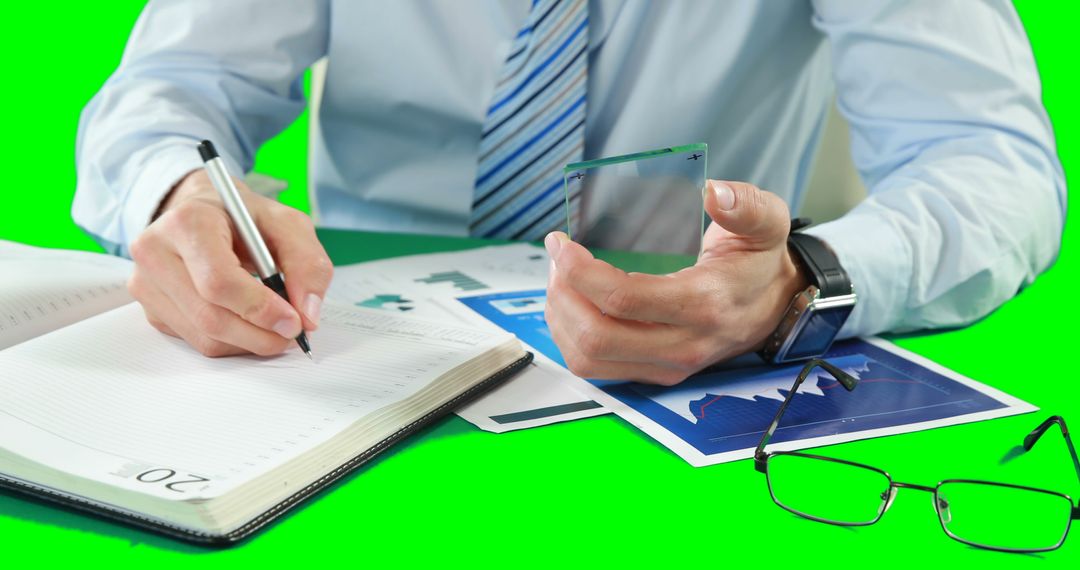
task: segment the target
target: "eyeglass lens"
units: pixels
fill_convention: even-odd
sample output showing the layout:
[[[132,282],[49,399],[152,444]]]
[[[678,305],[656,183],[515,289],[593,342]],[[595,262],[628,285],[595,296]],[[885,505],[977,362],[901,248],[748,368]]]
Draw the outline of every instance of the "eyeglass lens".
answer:
[[[957,482],[943,482],[937,489],[935,505],[944,528],[951,537],[973,545],[1010,550],[1048,550],[1060,546],[1069,527],[1072,505],[1066,497],[1050,492],[983,482]]]
[[[883,511],[889,496],[890,481],[886,475],[879,471],[858,465],[797,454],[775,454],[770,456],[767,465],[767,479],[773,499],[779,506],[802,516],[835,524],[848,525],[870,524],[878,519]]]

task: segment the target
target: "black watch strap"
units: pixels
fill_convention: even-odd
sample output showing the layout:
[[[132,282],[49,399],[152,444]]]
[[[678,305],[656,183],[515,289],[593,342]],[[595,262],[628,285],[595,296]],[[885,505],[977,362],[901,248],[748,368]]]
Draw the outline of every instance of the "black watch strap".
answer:
[[[790,233],[788,240],[789,246],[797,255],[803,266],[808,272],[807,276],[819,290],[821,298],[826,298],[852,294],[852,285],[850,279],[834,253],[824,242],[813,236],[801,233]]]

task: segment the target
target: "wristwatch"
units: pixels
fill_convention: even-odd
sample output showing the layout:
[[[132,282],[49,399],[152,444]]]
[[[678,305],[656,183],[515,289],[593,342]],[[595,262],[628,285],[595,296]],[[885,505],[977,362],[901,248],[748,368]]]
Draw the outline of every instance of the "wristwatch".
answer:
[[[764,360],[774,363],[790,362],[825,355],[856,304],[856,297],[853,284],[833,251],[822,241],[813,236],[796,232],[810,223],[805,219],[792,220],[792,230],[788,238],[789,251],[810,282],[809,286],[794,296],[777,328],[768,339],[759,354]]]

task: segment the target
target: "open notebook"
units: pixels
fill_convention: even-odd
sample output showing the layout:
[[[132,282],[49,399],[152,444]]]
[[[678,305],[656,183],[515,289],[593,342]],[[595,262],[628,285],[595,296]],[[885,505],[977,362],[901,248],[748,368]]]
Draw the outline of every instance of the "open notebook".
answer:
[[[125,286],[125,281],[132,269],[131,261],[108,255],[76,251],[45,249],[0,240],[0,350],[133,301]]]
[[[275,357],[203,358],[178,340],[159,333],[147,324],[139,306],[129,303],[65,326],[64,292],[43,291],[18,297],[0,288],[0,317],[6,319],[0,340],[0,395],[0,485],[197,542],[228,543],[244,538],[403,437],[512,374],[532,358],[513,336],[406,318],[378,311],[328,305],[312,342],[317,344],[316,363],[294,351]],[[108,286],[92,296],[76,287],[70,306],[84,306],[108,298]],[[15,344],[17,331],[47,329],[47,321],[60,328]]]

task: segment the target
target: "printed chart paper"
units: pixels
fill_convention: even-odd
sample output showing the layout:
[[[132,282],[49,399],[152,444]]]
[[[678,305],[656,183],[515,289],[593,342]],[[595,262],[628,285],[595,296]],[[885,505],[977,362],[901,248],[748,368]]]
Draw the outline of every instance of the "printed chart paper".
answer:
[[[799,449],[970,422],[1036,411],[1034,406],[965,377],[880,339],[857,339],[836,343],[825,358],[861,381],[850,394],[823,370],[811,374],[796,393],[770,444],[769,450]],[[684,458],[695,467],[749,458],[804,365],[766,366],[757,361],[758,365],[701,373],[672,388],[626,382],[584,381],[584,392]],[[564,365],[543,318],[545,294],[541,289],[461,297],[458,301],[483,317],[514,334],[533,349]]]

